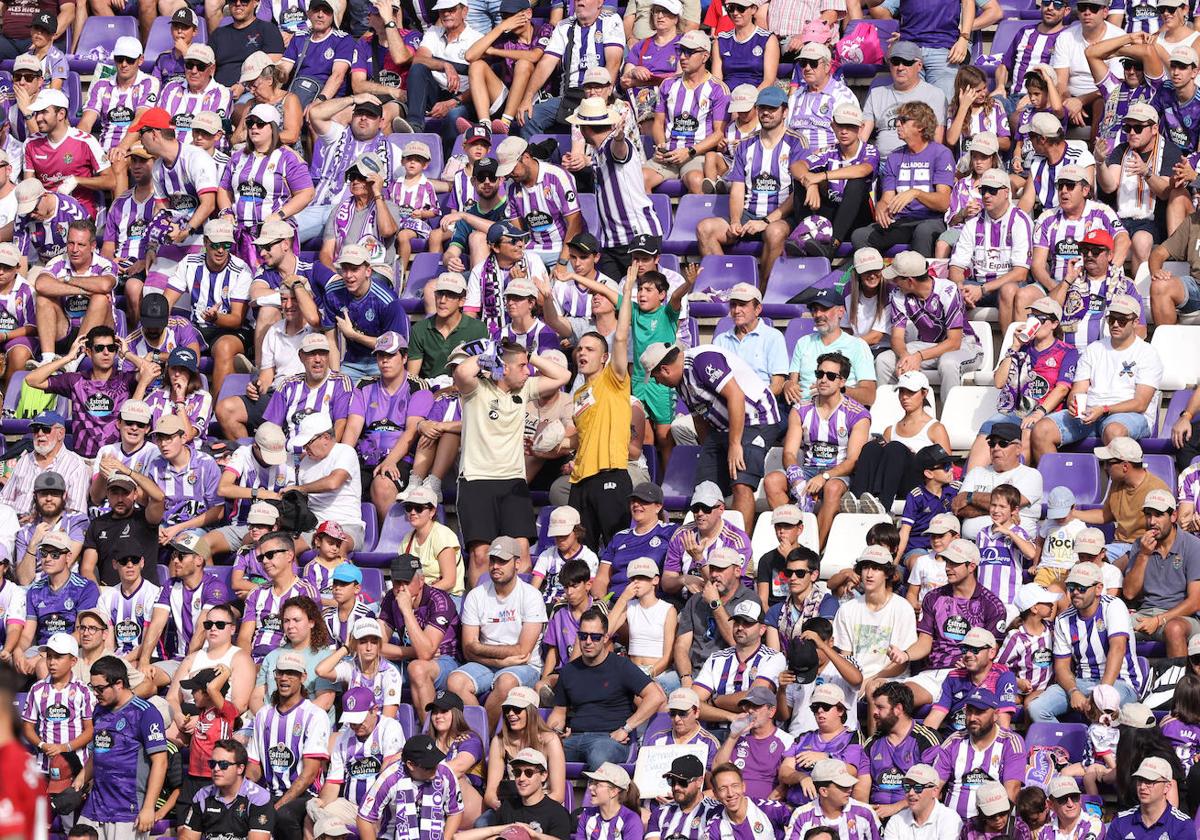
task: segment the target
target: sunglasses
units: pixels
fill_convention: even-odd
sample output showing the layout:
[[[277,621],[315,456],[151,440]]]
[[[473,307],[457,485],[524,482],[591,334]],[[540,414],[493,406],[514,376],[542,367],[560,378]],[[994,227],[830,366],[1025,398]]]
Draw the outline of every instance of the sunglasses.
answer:
[[[246,125],[248,129],[259,128],[266,127],[267,123],[260,119],[255,118],[246,120]]]
[[[129,427],[137,429],[148,429],[150,426],[150,424],[146,422],[123,420],[124,424]]]
[[[213,629],[222,630],[231,625],[232,622],[221,620],[205,620],[203,624],[204,630],[211,630]]]
[[[803,68],[817,68],[822,61],[818,59],[801,59],[796,63]]]
[[[116,561],[119,566],[130,566],[135,565],[141,562],[142,558],[129,556],[122,558]]]
[[[210,769],[215,769],[226,770],[232,767],[237,766],[236,762],[225,760],[220,760],[208,759],[207,764]]]
[[[227,251],[232,248],[232,242],[214,242],[210,240],[205,240],[208,247],[214,250],[222,250]]]
[[[1046,323],[1056,320],[1054,316],[1046,313],[1035,312],[1030,315],[1040,323]]]
[[[1078,186],[1083,182],[1078,182],[1067,180],[1059,180],[1054,183],[1057,190],[1069,190]]]
[[[831,382],[836,381],[841,378],[841,373],[836,371],[820,370],[815,370],[814,375],[817,380],[825,379]]]
[[[39,549],[36,555],[40,558],[49,558],[56,559],[65,556],[66,552],[57,549],[50,548],[46,549]]]
[[[1086,257],[1095,257],[1108,250],[1108,249],[1098,246],[1084,245],[1079,247],[1079,250],[1082,255]]]
[[[291,549],[283,548],[263,552],[262,559],[270,560],[278,555],[288,553]]]
[[[1062,8],[1066,8],[1067,5],[1066,0],[1045,0],[1040,5],[1041,7]]]
[[[114,685],[111,682],[107,682],[101,685],[89,684],[89,687],[94,694],[98,696]]]
[[[195,70],[202,71],[211,66],[206,63],[195,60],[184,61],[185,68],[188,70]]]
[[[812,570],[805,568],[789,568],[785,570],[785,576],[789,578],[802,578],[812,573]]]
[[[497,175],[483,174],[475,175],[475,180],[479,183],[494,183],[499,181],[500,179]]]
[[[52,427],[44,425],[31,425],[30,427],[31,431],[35,434],[48,434],[51,430]]]
[[[512,714],[514,715],[523,713],[525,711],[525,707],[503,706],[502,710],[504,714]]]
[[[1169,66],[1173,70],[1184,70],[1191,69],[1194,65],[1182,62],[1172,61]]]
[[[117,352],[118,346],[112,343],[106,344],[94,344],[91,348],[93,352],[104,353],[113,353]]]
[[[711,514],[715,508],[712,506],[700,504],[696,504],[690,507],[690,511],[694,514],[704,513],[705,514]]]
[[[577,638],[581,641],[599,642],[603,640],[606,635],[603,633],[578,631]]]
[[[424,511],[433,508],[430,505],[413,503],[405,503],[403,506],[405,513],[415,513]]]
[[[986,439],[986,441],[989,448],[994,448],[998,447],[1003,448],[1016,443],[1016,441],[1008,441],[990,437]]]
[[[515,778],[533,778],[544,771],[539,768],[530,767],[516,768],[514,767],[512,771]]]
[[[22,72],[14,74],[14,81],[19,82],[29,82],[42,77],[41,74],[30,72]]]
[[[1076,5],[1077,13],[1087,13],[1098,14],[1101,10],[1107,8],[1101,5],[1089,3],[1081,3]]]
[[[690,57],[701,51],[684,47],[678,47],[676,50],[677,54],[682,57]]]
[[[690,710],[679,710],[673,709],[668,711],[669,717],[674,718],[681,717],[685,717],[690,714]]]
[[[1111,326],[1124,326],[1131,323],[1136,319],[1132,316],[1114,315],[1110,315],[1106,316],[1107,323]]]
[[[906,792],[911,792],[920,793],[934,786],[931,785],[922,784],[905,780],[902,784],[903,790]]]
[[[916,60],[911,60],[894,57],[889,60],[889,64],[893,67],[911,67],[916,64]]]
[[[139,59],[135,57],[117,56],[114,58],[114,62],[118,64],[135,64],[139,63]]]
[[[990,648],[977,646],[960,645],[960,649],[963,654],[973,654],[977,655]]]
[[[979,189],[981,196],[995,196],[1004,188],[988,186],[981,186]]]
[[[695,779],[689,779],[676,776],[668,776],[667,779],[671,787],[688,787]]]
[[[1127,133],[1138,133],[1151,127],[1154,123],[1123,123],[1123,130]]]
[[[814,703],[809,706],[814,713],[822,713],[830,711],[835,707],[831,704],[825,703]]]
[[[1058,797],[1051,797],[1055,802],[1061,804],[1065,804],[1073,801],[1077,802],[1081,800],[1081,793],[1071,793]]]
[[[1066,583],[1065,588],[1068,594],[1081,593],[1093,587],[1079,584]]]

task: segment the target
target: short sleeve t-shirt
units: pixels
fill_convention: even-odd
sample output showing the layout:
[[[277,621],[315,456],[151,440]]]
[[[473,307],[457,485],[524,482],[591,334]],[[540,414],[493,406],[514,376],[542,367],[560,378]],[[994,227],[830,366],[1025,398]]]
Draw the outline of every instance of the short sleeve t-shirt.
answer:
[[[469,591],[463,603],[462,624],[479,628],[479,642],[488,645],[513,645],[518,643],[524,623],[538,623],[544,625],[547,621],[545,603],[539,591],[529,584],[518,579],[513,590],[504,599],[497,595],[493,582],[489,579]],[[527,664],[539,668],[542,663],[540,645],[534,644]]]
[[[571,479],[575,483],[605,470],[622,469],[627,468],[632,414],[630,395],[630,379],[628,372],[623,380],[618,378],[611,365],[606,365],[601,372],[575,392],[573,400],[574,419],[579,438]]]
[[[493,479],[525,479],[524,435],[526,407],[537,395],[539,388],[539,377],[531,377],[517,394],[504,392],[489,380],[480,379],[471,393],[462,397],[462,440],[460,460],[460,475],[465,480]]]
[[[573,732],[612,732],[622,727],[634,710],[634,698],[650,683],[650,678],[629,659],[610,653],[597,666],[587,666],[580,657],[567,663],[562,668],[555,689],[555,705],[568,708],[568,725]]]

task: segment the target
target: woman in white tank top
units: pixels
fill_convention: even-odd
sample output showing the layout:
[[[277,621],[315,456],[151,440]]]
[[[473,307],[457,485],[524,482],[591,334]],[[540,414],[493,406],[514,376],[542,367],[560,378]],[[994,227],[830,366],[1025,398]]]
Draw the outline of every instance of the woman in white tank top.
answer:
[[[247,652],[232,643],[237,629],[233,612],[230,608],[222,605],[210,608],[205,621],[210,627],[197,627],[195,632],[204,634],[205,645],[184,659],[176,671],[166,696],[176,727],[182,720],[183,714],[179,703],[192,700],[180,689],[180,683],[203,669],[224,665],[231,669],[229,700],[241,714],[247,711],[256,676],[254,663]]]
[[[648,558],[636,558],[628,566],[629,582],[614,606],[610,615],[610,635],[623,629],[622,638],[627,646],[629,658],[668,693],[679,685],[678,679],[671,669],[673,647],[679,615],[672,605],[657,598],[655,592],[658,582],[658,566]]]

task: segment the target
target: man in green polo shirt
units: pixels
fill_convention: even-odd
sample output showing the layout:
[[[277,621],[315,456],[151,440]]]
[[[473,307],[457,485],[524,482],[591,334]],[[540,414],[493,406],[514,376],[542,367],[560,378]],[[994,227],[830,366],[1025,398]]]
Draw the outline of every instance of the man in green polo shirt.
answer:
[[[444,272],[434,281],[435,313],[413,325],[410,336],[407,370],[410,375],[428,379],[443,375],[447,359],[452,349],[462,343],[488,337],[487,329],[480,320],[464,314],[462,310],[466,295],[467,287],[465,278],[461,274]]]

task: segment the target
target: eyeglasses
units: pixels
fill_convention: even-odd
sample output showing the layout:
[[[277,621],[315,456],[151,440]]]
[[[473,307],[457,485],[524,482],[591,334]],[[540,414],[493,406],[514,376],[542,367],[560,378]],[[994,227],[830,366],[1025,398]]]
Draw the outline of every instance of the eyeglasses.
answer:
[[[56,559],[64,556],[67,552],[52,548],[45,549],[39,549],[37,552],[37,556],[41,558],[49,558]]]
[[[1092,587],[1075,583],[1066,583],[1065,588],[1068,594],[1083,593]]]
[[[143,558],[130,556],[121,558],[116,561],[119,566],[130,566],[135,565],[141,562]]]
[[[187,70],[195,70],[202,71],[208,68],[209,65],[207,63],[195,60],[184,61],[184,65]]]
[[[675,776],[668,776],[667,778],[671,787],[688,787],[695,779],[688,779]]]
[[[889,64],[893,67],[911,67],[916,64],[916,60],[905,59],[897,57],[889,58]]]
[[[114,343],[109,343],[107,344],[94,344],[91,348],[93,352],[102,353],[113,353],[117,352],[118,346]]]
[[[1044,0],[1040,5],[1041,7],[1062,8],[1066,8],[1067,4],[1066,0]]]
[[[1036,312],[1034,312],[1030,315],[1040,323],[1046,323],[1057,319],[1051,314]]]
[[[262,552],[261,559],[272,560],[275,556],[288,553],[291,549],[283,548]]]
[[[1015,443],[1017,441],[1011,441],[990,437],[986,439],[986,441],[989,448],[1005,448]]]
[[[221,620],[205,620],[203,624],[204,630],[211,630],[213,629],[222,630],[231,625],[232,622]]]
[[[603,640],[605,636],[605,633],[589,632],[579,631],[576,636],[580,641],[599,642]]]
[[[821,61],[820,59],[801,59],[797,62],[801,68],[810,68],[815,69],[820,65]]]
[[[430,505],[413,503],[405,503],[403,506],[405,513],[417,513],[433,508]]]
[[[979,191],[982,196],[993,196],[998,194],[1004,188],[988,186],[980,186]]]
[[[822,713],[830,711],[835,707],[831,704],[825,703],[814,703],[809,706],[814,713]]]
[[[676,51],[679,56],[684,57],[689,57],[697,54],[701,50],[692,49],[684,47],[677,47]]]
[[[1051,797],[1055,802],[1061,805],[1074,801],[1075,802],[1081,801],[1081,793],[1070,793],[1065,795],[1057,797]]]
[[[515,778],[534,778],[540,773],[544,772],[540,768],[528,767],[518,768],[514,767],[512,771]]]
[[[86,625],[80,624],[76,626],[80,632],[104,632],[106,628],[98,625]]]
[[[695,504],[690,507],[690,511],[694,514],[711,514],[715,508],[712,506],[701,504]]]
[[[267,123],[265,121],[255,118],[251,119],[246,119],[246,127],[249,129],[266,127]]]
[[[1079,182],[1067,180],[1059,180],[1054,183],[1057,190],[1069,190],[1078,186],[1083,182]]]
[[[905,792],[911,792],[920,793],[934,786],[931,785],[922,784],[906,780],[902,782],[902,786]]]
[[[833,382],[841,378],[840,371],[816,370],[814,373],[816,379],[819,380],[824,379]]]
[[[1139,133],[1142,131],[1151,127],[1154,123],[1123,123],[1123,130],[1127,133]]]
[[[1107,323],[1111,326],[1124,326],[1131,323],[1136,319],[1132,316],[1128,316],[1122,315],[1113,314],[1106,316]]]
[[[236,762],[225,760],[220,760],[208,759],[207,764],[210,769],[219,769],[223,771],[238,765]]]
[[[208,247],[214,250],[231,250],[233,242],[214,242],[210,240],[205,240]]]
[[[691,710],[682,710],[672,709],[668,711],[668,716],[672,718],[685,717],[690,714]]]
[[[107,682],[101,685],[89,684],[89,687],[94,694],[98,696],[102,694],[104,691],[113,686],[112,682]]]
[[[785,570],[785,576],[789,578],[801,578],[807,576],[812,573],[812,570],[805,568],[789,568]]]
[[[1088,13],[1097,14],[1105,7],[1098,4],[1086,3],[1079,3],[1076,7],[1078,13]]]

